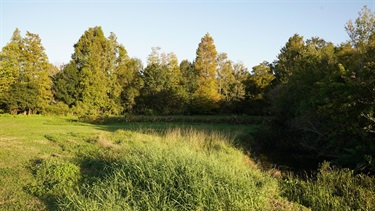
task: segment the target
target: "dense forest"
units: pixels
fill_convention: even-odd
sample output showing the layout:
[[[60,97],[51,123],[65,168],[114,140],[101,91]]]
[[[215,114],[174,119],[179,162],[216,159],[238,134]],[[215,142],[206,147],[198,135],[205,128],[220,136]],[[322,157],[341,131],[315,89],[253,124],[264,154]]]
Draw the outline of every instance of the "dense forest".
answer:
[[[113,33],[106,37],[101,27],[88,28],[74,45],[74,52],[69,63],[59,67],[50,64],[39,35],[29,32],[22,38],[20,30],[16,29],[9,43],[2,48],[0,56],[0,113],[21,114],[67,114],[96,116],[134,114],[159,115],[231,114],[266,115],[274,117],[267,128],[258,135],[264,149],[273,148],[310,155],[323,160],[330,160],[341,166],[350,167],[360,172],[375,172],[375,118],[374,113],[375,99],[375,14],[365,6],[359,13],[358,19],[347,21],[345,29],[349,37],[348,41],[337,45],[318,37],[307,39],[297,34],[291,36],[273,62],[263,62],[249,70],[243,64],[231,61],[226,53],[219,53],[215,47],[214,40],[207,32],[198,44],[195,61],[182,60],[180,63],[175,53],[162,53],[158,47],[152,49],[145,68],[139,59],[129,57],[126,48],[117,41],[117,36]]]

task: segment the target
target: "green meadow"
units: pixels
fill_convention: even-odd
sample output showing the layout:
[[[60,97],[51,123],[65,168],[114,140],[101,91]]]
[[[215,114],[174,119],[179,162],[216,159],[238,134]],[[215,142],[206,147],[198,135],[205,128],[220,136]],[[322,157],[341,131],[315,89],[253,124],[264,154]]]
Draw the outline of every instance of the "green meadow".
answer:
[[[357,177],[349,171],[335,170],[325,163],[316,179],[302,180],[289,174],[285,175],[274,169],[261,169],[249,156],[249,151],[244,149],[244,140],[251,140],[252,134],[261,126],[248,124],[225,124],[181,122],[122,122],[95,124],[81,122],[75,117],[31,116],[21,116],[1,115],[0,120],[0,210],[302,210],[324,208],[347,210],[354,208],[361,210],[369,210],[374,207],[374,179],[365,176]]]
[[[241,151],[232,146],[237,137],[253,131],[254,127],[243,125],[215,125],[172,123],[119,123],[102,125],[77,122],[77,118],[34,116],[1,116],[0,127],[0,161],[0,209],[5,210],[128,210],[213,210],[228,209],[232,210],[247,209],[270,209],[286,202],[279,195],[277,181],[255,167],[254,163]]]

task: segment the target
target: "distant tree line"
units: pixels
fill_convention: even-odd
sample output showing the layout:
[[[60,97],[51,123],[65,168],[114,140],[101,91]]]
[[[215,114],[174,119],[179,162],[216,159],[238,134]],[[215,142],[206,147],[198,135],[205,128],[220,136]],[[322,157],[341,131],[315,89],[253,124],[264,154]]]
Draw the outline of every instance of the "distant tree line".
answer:
[[[238,113],[253,114],[258,113],[261,109],[248,107],[249,103],[266,104],[264,92],[270,84],[273,75],[267,64],[262,64],[252,75],[242,63],[235,63],[229,60],[226,53],[217,53],[213,38],[208,33],[204,36],[199,44],[194,62],[183,60],[180,64],[175,53],[167,53],[160,52],[160,48],[153,48],[148,58],[145,69],[141,61],[135,58],[130,58],[124,46],[118,43],[116,35],[112,32],[109,37],[105,37],[101,27],[93,27],[84,32],[74,47],[74,52],[70,62],[60,67],[56,67],[49,63],[40,39],[38,35],[27,32],[26,37],[22,38],[18,29],[14,31],[11,41],[1,50],[0,111],[14,114],[51,113],[85,115],[118,115],[127,113],[168,115],[173,114],[201,114]]]
[[[275,119],[264,137],[264,147],[270,146],[307,153],[325,159],[335,160],[340,164],[363,170],[374,170],[375,148],[374,136],[375,128],[375,14],[365,6],[355,21],[350,21],[344,26],[349,36],[348,41],[337,46],[316,36],[307,40],[297,34],[289,38],[273,63],[264,62],[252,68],[251,72],[241,63],[233,63],[225,53],[218,53],[211,36],[207,33],[199,43],[194,61],[183,60],[179,62],[175,54],[160,52],[160,48],[152,48],[145,68],[139,59],[129,57],[125,47],[119,43],[114,32],[107,38],[100,27],[89,28],[74,45],[74,52],[69,63],[59,67],[50,64],[38,35],[28,32],[24,38],[16,28],[9,43],[3,47],[0,56],[0,112],[15,114],[23,113],[93,115],[150,114],[164,115],[179,114],[233,114],[274,115]]]

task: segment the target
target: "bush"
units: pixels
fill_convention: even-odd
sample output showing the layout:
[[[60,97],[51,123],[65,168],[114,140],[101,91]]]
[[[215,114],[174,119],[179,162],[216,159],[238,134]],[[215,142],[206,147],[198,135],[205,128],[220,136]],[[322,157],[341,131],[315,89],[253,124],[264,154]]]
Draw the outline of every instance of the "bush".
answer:
[[[47,114],[60,115],[67,115],[73,113],[71,109],[70,109],[68,105],[62,102],[58,102],[55,104],[49,105],[46,107],[44,112]]]

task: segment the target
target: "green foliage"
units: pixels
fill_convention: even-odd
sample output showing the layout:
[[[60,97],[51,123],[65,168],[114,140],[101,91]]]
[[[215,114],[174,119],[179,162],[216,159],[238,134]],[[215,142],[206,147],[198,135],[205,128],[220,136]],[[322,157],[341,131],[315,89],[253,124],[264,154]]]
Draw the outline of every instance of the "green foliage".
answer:
[[[253,67],[252,73],[243,79],[243,83],[245,87],[246,97],[243,103],[247,106],[243,113],[252,114],[268,114],[270,105],[270,101],[267,95],[271,89],[275,78],[275,76],[272,72],[271,68],[271,64],[267,63],[268,62],[263,62],[258,65]]]
[[[267,90],[270,86],[275,77],[272,73],[271,70],[270,65],[266,62],[264,62],[254,67],[253,68],[253,73],[250,78],[250,79],[253,83],[255,87],[253,92],[249,93],[254,96],[251,96],[256,99],[261,99],[265,98],[265,94]]]
[[[49,72],[51,69],[51,64],[49,64],[47,56],[44,51],[39,35],[27,32],[25,38],[22,38],[18,29],[16,29],[12,37],[11,42],[2,48],[0,70],[1,75],[0,80],[0,88],[2,91],[0,95],[0,101],[4,106],[8,112],[15,113],[22,112],[33,113],[42,113],[51,101],[52,100],[51,83],[52,83],[49,77]]]
[[[192,63],[187,60],[183,60],[180,64],[180,69],[182,76],[182,85],[189,94],[190,94],[194,93],[197,88],[198,84],[197,78],[197,74],[196,72],[194,63]]]
[[[143,70],[141,78],[144,83],[144,85],[140,91],[140,95],[136,100],[136,104],[135,108],[138,113],[147,114],[160,114],[164,115],[184,113],[188,99],[187,93],[182,84],[182,76],[176,55],[172,53],[160,55],[158,51],[161,48],[153,48],[149,58],[149,65]]]
[[[281,180],[282,195],[293,201],[315,210],[373,210],[375,207],[375,182],[374,178],[364,175],[355,175],[352,170],[344,169],[339,169],[331,167],[329,163],[323,163],[318,172],[316,179],[310,178],[303,180],[290,176],[282,181]]]
[[[90,116],[79,116],[78,121],[90,123],[105,123],[103,124],[112,123],[137,122],[155,122],[170,123],[168,122],[175,123],[199,123],[222,124],[231,124],[235,125],[244,124],[252,124],[256,125],[261,124],[272,119],[272,117],[262,116],[254,116],[240,115],[242,116],[234,115],[225,115],[205,116],[201,115],[197,116],[168,116],[162,115],[164,116],[151,115],[153,116],[147,115],[128,115],[124,116],[104,116],[100,117]]]
[[[235,64],[227,58],[227,53],[219,53],[217,60],[218,66],[216,74],[218,85],[219,95],[220,93],[222,101],[220,105],[222,112],[231,113],[237,110],[236,106],[245,99],[245,87],[243,83],[245,81],[247,74],[247,69],[240,63]]]
[[[195,112],[204,113],[209,113],[218,108],[221,99],[220,95],[218,91],[218,84],[216,78],[216,73],[217,63],[216,59],[217,57],[217,53],[213,38],[207,33],[201,40],[196,53],[195,68],[197,72],[198,78],[198,86],[194,93],[193,98],[193,103]]]
[[[136,99],[140,94],[140,89],[144,86],[144,82],[140,76],[140,72],[142,68],[142,62],[137,59],[130,58],[126,60],[125,59],[126,63],[120,62],[118,67],[120,71],[117,71],[118,75],[119,84],[123,85],[122,86],[121,99],[121,103],[123,107],[125,112],[132,112],[134,107],[136,103]],[[121,52],[123,48],[119,48],[120,51],[119,58],[121,58]],[[126,66],[122,69],[122,65]]]
[[[375,16],[373,12],[366,6],[365,5],[359,13],[358,14],[359,17],[353,22],[351,19],[346,25],[345,28],[348,34],[352,45],[360,50],[364,50],[365,46],[369,41],[371,36],[373,36],[373,35],[375,28]]]
[[[357,30],[352,31],[359,40],[363,40],[363,44],[353,47],[349,44],[343,44],[337,48],[331,43],[318,38],[314,38],[304,41],[302,37],[294,34],[282,49],[275,66],[276,86],[269,94],[277,119],[272,125],[274,131],[284,131],[277,136],[283,137],[277,145],[283,149],[288,149],[297,153],[314,155],[321,160],[328,159],[339,165],[366,172],[373,172],[372,158],[375,152],[373,130],[374,101],[373,46],[372,36],[367,37],[370,31],[361,33],[358,30],[367,30],[372,25],[369,11],[365,8],[357,22]]]
[[[76,65],[74,61],[71,61],[71,62],[63,67],[63,69],[54,76],[54,93],[55,99],[63,102],[69,106],[70,107],[75,106],[79,96],[79,73]]]
[[[7,110],[9,110],[11,114],[16,114],[24,112],[32,113],[32,111],[36,109],[37,100],[38,94],[38,87],[36,84],[32,83],[28,83],[18,82],[20,83],[15,83],[11,85],[9,92],[5,95],[6,97],[4,101],[7,106]]]
[[[290,37],[288,41],[285,45],[280,51],[280,54],[278,55],[278,59],[275,65],[275,75],[277,80],[281,83],[286,83],[291,75],[293,71],[293,67],[298,66],[298,62],[304,52],[304,42],[303,37],[297,34],[293,35],[295,36]]]
[[[22,39],[20,35],[20,30],[16,29],[12,37],[12,41],[5,46],[3,48],[0,57],[1,58],[0,63],[0,90],[2,90],[2,93],[0,95],[0,99],[4,99],[4,98],[3,94],[8,92],[10,88],[11,85],[16,82],[19,73],[18,68],[20,67],[20,63],[22,47],[21,45],[22,43]]]
[[[85,32],[74,46],[75,48],[75,53],[71,56],[78,69],[79,75],[79,92],[78,101],[76,104],[78,112],[83,112],[83,114],[91,114],[96,115],[116,113],[117,114],[121,112],[121,108],[118,103],[118,99],[120,94],[120,89],[117,83],[117,77],[115,71],[115,63],[116,57],[115,46],[113,46],[113,40],[105,38],[101,27],[93,27],[95,28],[90,28]]]

